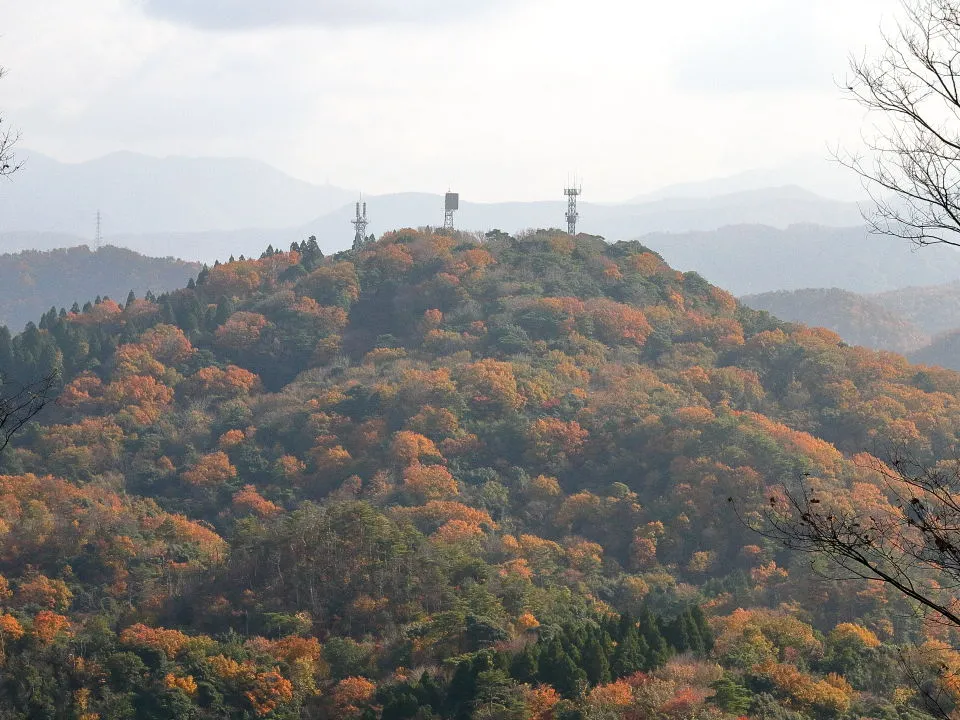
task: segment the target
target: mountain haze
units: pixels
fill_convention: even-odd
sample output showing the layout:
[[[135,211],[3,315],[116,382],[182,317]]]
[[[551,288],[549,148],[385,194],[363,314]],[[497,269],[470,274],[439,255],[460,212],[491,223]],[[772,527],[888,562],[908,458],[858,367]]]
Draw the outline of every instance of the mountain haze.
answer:
[[[103,214],[103,234],[221,231],[254,228],[272,228],[292,226],[340,206],[356,194],[336,187],[315,185],[289,176],[262,162],[239,158],[157,158],[129,152],[118,152],[84,163],[66,164],[27,150],[17,154],[24,163],[13,181],[0,184],[0,233],[18,231],[58,232],[83,237],[94,236],[97,211]]]
[[[70,308],[74,302],[81,304],[97,296],[108,296],[121,303],[125,301],[130,291],[141,297],[148,291],[158,294],[184,287],[201,269],[201,265],[168,258],[145,257],[127,249],[108,246],[96,251],[82,246],[46,251],[27,251],[15,254],[0,255],[0,324],[19,330],[29,321],[34,321],[51,308]]]
[[[848,343],[905,353],[915,362],[960,370],[960,282],[926,287],[911,287],[875,294],[860,295],[835,288],[782,291],[742,296],[740,301],[754,309],[766,311],[782,319],[827,328],[837,333]],[[954,253],[949,249],[940,256],[936,250],[928,250],[923,253],[949,260]]]
[[[341,251],[352,244],[355,193],[330,186],[317,186],[292,178],[264,164],[240,159],[155,158],[122,152],[73,166],[30,153],[16,181],[0,188],[0,250],[10,252],[77,245],[93,241],[98,209],[103,214],[103,234],[108,242],[148,254],[165,254],[207,263],[234,254],[257,254],[268,244],[281,248],[314,234],[325,252]],[[861,222],[857,204],[826,199],[792,185],[699,197],[661,197],[623,204],[580,202],[580,229],[617,241],[657,232],[711,231],[732,224],[765,225],[782,229],[799,222],[841,227]],[[561,199],[532,202],[473,203],[465,196],[455,222],[462,230],[483,232],[496,229],[514,233],[532,227],[565,227],[566,204]],[[379,234],[390,228],[438,225],[442,222],[443,195],[413,192],[367,197],[371,233]]]
[[[889,311],[895,313],[913,323],[929,334],[934,335],[960,328],[960,281],[955,280],[946,284],[903,288],[878,294],[871,299],[880,304]],[[931,249],[923,251],[932,255],[936,252],[936,259],[951,265],[960,252],[952,249]]]
[[[960,274],[960,253],[919,251],[901,239],[869,233],[865,227],[827,227],[799,224],[784,229],[743,225],[725,227],[715,231],[676,233],[652,233],[640,238],[642,242],[661,253],[668,262],[682,270],[693,270],[739,296],[782,290],[798,290],[808,288],[838,288],[857,293],[875,293],[909,287],[953,282]]]
[[[925,332],[905,318],[889,310],[876,299],[835,288],[825,289],[807,289],[792,291],[780,291],[755,295],[742,296],[739,300],[753,309],[766,311],[783,320],[826,328],[840,335],[846,342],[879,350],[889,350],[902,353],[912,352],[928,344],[931,338]]]
[[[284,245],[314,234],[328,253],[350,246],[356,192],[298,180],[262,162],[239,158],[158,158],[124,151],[81,163],[63,163],[28,150],[19,154],[24,163],[14,182],[0,186],[0,250],[49,249],[45,241],[57,234],[70,238],[62,247],[92,240],[96,231],[96,213],[102,212],[102,232],[109,242],[143,252],[169,254],[191,260],[211,261],[226,253],[259,253],[267,244]],[[599,203],[582,201],[580,228],[615,241],[655,232],[710,231],[730,224],[760,224],[783,229],[798,222],[835,226],[860,224],[860,211],[855,203],[829,200],[795,186],[759,187],[714,182],[709,196],[678,187],[676,197],[658,193],[629,203]],[[515,232],[531,227],[565,226],[566,205],[558,189],[556,201],[475,203],[465,196],[455,222],[460,229],[481,232],[493,229]],[[409,192],[367,197],[371,232],[378,234],[395,227],[437,225],[442,222],[443,195]],[[44,241],[41,246],[29,246],[30,236]],[[743,188],[731,193],[726,187]]]
[[[626,204],[597,204],[583,199],[579,204],[580,221],[577,227],[582,231],[601,236],[612,242],[630,239],[654,232],[710,231],[732,224],[752,224],[783,228],[800,222],[832,226],[857,225],[862,219],[858,204],[832,201],[793,186],[717,195],[713,197],[666,198]],[[566,202],[559,200],[534,202],[474,203],[461,196],[461,206],[455,217],[456,226],[462,230],[483,232],[495,229],[513,233],[535,227],[565,227]],[[441,225],[443,217],[443,196],[417,192],[369,197],[370,231],[378,235],[388,228]],[[347,248],[342,238],[351,238],[349,220],[354,216],[354,205],[347,205],[304,226],[300,231],[316,235],[325,251]]]

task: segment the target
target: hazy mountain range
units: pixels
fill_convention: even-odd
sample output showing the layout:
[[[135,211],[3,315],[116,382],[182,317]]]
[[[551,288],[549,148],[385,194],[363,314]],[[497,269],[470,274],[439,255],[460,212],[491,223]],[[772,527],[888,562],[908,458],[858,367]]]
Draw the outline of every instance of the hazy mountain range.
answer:
[[[784,229],[744,225],[723,227],[718,230],[683,233],[655,233],[639,238],[643,243],[660,252],[672,266],[685,270],[695,270],[712,282],[738,295],[807,288],[839,288],[860,293],[874,293],[901,288],[949,283],[960,277],[960,252],[939,248],[916,249],[901,239],[870,234],[864,227],[838,228],[800,224]]]
[[[7,325],[17,332],[28,322],[38,322],[41,315],[51,308],[70,308],[75,301],[80,306],[98,296],[108,296],[123,304],[131,290],[140,298],[149,290],[156,294],[184,287],[201,269],[199,265],[169,258],[145,257],[127,249],[107,246],[94,253],[84,246],[42,252],[37,251],[0,255],[0,325]]]
[[[257,254],[269,243],[280,247],[314,234],[326,252],[347,248],[352,243],[355,192],[329,185],[316,185],[291,177],[263,163],[244,159],[152,157],[125,152],[78,164],[62,163],[35,153],[24,152],[25,165],[12,182],[0,185],[0,251],[55,248],[90,242],[96,234],[96,212],[102,212],[102,231],[106,241],[153,255],[171,255],[190,260],[210,261],[238,253]],[[734,224],[766,225],[780,229],[801,222],[832,226],[857,225],[862,219],[856,203],[829,200],[795,186],[756,188],[757,178],[747,177],[680,186],[620,204],[580,203],[580,230],[615,241],[657,232],[707,231]],[[566,205],[561,196],[556,200],[539,202],[471,203],[465,196],[456,220],[458,228],[474,231],[497,229],[513,232],[532,227],[565,227]],[[441,194],[401,193],[367,197],[370,222],[368,232],[378,235],[396,227],[436,225],[443,221]],[[724,193],[724,186],[739,190]]]
[[[836,288],[805,289],[747,295],[740,298],[741,302],[754,309],[766,311],[784,320],[829,328],[849,343],[907,354],[912,361],[960,370],[960,282],[955,281],[947,284],[925,287],[910,287],[882,293],[861,295]],[[943,259],[951,259],[953,253],[948,250],[942,253]]]
[[[67,164],[27,150],[17,154],[25,164],[9,181],[0,185],[0,232],[23,231],[54,232],[88,238],[94,237],[97,211],[102,212],[105,234],[220,231],[259,227],[270,228],[294,226],[339,207],[355,196],[354,192],[327,185],[316,185],[294,178],[262,162],[238,158],[156,158],[129,152],[118,152],[85,163]]]
[[[102,213],[104,242],[154,256],[174,256],[190,261],[210,262],[241,254],[258,256],[268,244],[281,248],[314,234],[325,252],[343,250],[352,243],[355,192],[330,185],[315,185],[289,176],[261,162],[241,159],[156,158],[124,152],[80,164],[66,164],[26,151],[24,168],[0,188],[0,251],[45,250],[93,243],[98,209]],[[581,201],[579,230],[614,241],[639,238],[677,268],[696,271],[737,295],[814,287],[836,287],[861,293],[948,282],[960,276],[960,253],[916,252],[900,240],[870,236],[863,228],[861,210],[856,203],[827,199],[796,186],[757,187],[759,183],[776,180],[780,175],[758,172],[729,178],[674,186],[619,204]],[[458,228],[475,231],[498,229],[510,232],[539,227],[565,227],[566,204],[561,199],[538,202],[472,203],[465,197],[455,219]],[[368,197],[369,232],[378,236],[388,229],[441,224],[442,195],[425,193],[401,193]]]
[[[774,292],[743,296],[739,300],[749,307],[768,312],[780,319],[829,329],[837,333],[848,343],[906,354],[930,344],[930,334],[907,318],[888,309],[878,296],[866,296],[835,288],[825,288]]]

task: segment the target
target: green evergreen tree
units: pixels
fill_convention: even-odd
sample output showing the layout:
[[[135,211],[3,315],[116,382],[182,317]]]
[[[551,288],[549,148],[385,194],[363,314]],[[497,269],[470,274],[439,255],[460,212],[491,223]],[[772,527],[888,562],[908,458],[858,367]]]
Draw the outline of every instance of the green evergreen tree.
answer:
[[[707,653],[711,652],[714,644],[712,631],[700,606],[695,605],[690,608],[689,613],[691,619],[696,627],[703,646],[702,652]]]
[[[715,693],[709,700],[725,712],[736,715],[744,715],[749,711],[753,701],[752,693],[744,686],[728,675],[714,682],[711,686]]]
[[[424,672],[420,679],[417,689],[417,697],[421,706],[428,706],[439,712],[442,709],[444,697],[443,689],[440,685],[429,672]]]
[[[554,638],[541,655],[539,665],[539,678],[541,682],[552,686],[561,694],[567,697],[578,697],[588,685],[586,673],[570,656],[564,649],[559,639]]]
[[[539,670],[539,661],[536,646],[532,644],[525,647],[513,657],[510,668],[511,676],[523,683],[535,683]]]
[[[13,344],[10,331],[6,325],[0,326],[0,383],[2,383],[5,376],[12,372],[14,359],[13,356]]]
[[[590,684],[595,685],[606,683],[610,681],[610,665],[606,651],[596,637],[591,637],[581,651],[581,663]]]
[[[635,626],[626,631],[618,643],[613,655],[611,667],[612,673],[615,678],[622,678],[637,672],[652,669],[653,665],[650,650],[644,638]]]
[[[645,608],[641,613],[639,619],[639,625],[640,631],[649,649],[649,669],[660,667],[667,662],[671,655],[671,650],[661,632],[658,620],[649,609]]]

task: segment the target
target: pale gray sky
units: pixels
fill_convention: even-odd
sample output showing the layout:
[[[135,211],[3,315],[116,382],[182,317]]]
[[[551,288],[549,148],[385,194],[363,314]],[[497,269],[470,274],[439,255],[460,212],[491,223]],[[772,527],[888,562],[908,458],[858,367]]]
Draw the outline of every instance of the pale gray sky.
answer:
[[[185,0],[0,0],[3,18],[0,60],[11,72],[0,85],[0,107],[23,132],[23,146],[71,162],[123,149],[158,155],[226,155],[258,158],[305,179],[378,193],[409,190],[442,191],[452,187],[473,200],[553,199],[571,171],[584,176],[588,200],[619,200],[667,185],[729,175],[751,169],[820,162],[830,145],[857,143],[864,113],[840,95],[834,82],[845,74],[847,54],[876,41],[880,22],[895,10],[896,0],[656,0]]]

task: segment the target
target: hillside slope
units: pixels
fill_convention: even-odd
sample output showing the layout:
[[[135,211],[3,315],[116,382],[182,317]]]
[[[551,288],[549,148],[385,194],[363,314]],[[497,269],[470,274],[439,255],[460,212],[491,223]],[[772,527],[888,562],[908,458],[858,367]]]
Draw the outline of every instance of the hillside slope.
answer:
[[[935,336],[931,342],[910,354],[911,360],[918,363],[938,366],[954,370],[960,370],[960,329],[955,329]]]
[[[140,297],[149,291],[158,294],[182,287],[201,270],[201,265],[168,258],[145,257],[129,250],[107,246],[97,251],[81,246],[43,252],[39,251],[0,255],[0,323],[21,329],[28,321],[35,321],[52,306],[68,308],[76,302],[82,303],[101,294],[123,301],[131,290]]]
[[[754,309],[768,312],[783,320],[827,328],[841,336],[846,342],[879,350],[889,350],[902,353],[912,352],[928,344],[930,339],[922,330],[869,297],[834,288],[826,289],[806,289],[789,292],[785,291],[743,296],[740,301]]]
[[[930,335],[936,335],[960,327],[960,280],[944,284],[904,288],[878,294],[870,299],[888,310],[921,328]],[[949,250],[944,253],[938,253],[937,258],[947,263],[951,262],[955,253]]]
[[[780,485],[802,477],[838,506],[869,503],[875,513],[895,513],[875,449],[890,442],[926,464],[954,456],[960,446],[960,374],[911,366],[900,356],[847,346],[832,332],[788,325],[745,307],[695,273],[679,273],[642,245],[548,231],[485,241],[404,230],[357,251],[325,258],[311,245],[211,268],[191,287],[124,306],[106,300],[80,313],[55,314],[16,338],[0,331],[0,366],[22,381],[57,365],[66,383],[61,400],[0,459],[0,636],[3,640],[0,715],[55,718],[94,712],[101,717],[530,718],[755,718],[929,717],[899,663],[901,644],[941,632],[921,624],[885,588],[813,581],[808,561],[770,544],[741,523],[725,501],[732,496],[751,523]],[[949,657],[935,644],[915,657],[931,689]]]

